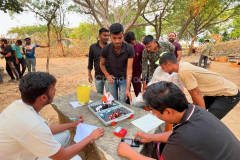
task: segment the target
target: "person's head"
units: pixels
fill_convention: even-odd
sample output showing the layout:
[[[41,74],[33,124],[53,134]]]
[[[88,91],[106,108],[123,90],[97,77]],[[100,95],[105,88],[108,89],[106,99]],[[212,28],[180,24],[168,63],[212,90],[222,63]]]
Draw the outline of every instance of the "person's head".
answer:
[[[209,43],[209,42],[208,38],[206,41],[205,39],[205,43]]]
[[[178,72],[178,64],[179,66],[176,56],[175,57],[174,53],[171,53],[167,52],[169,53],[164,53],[161,57],[159,61],[159,63],[163,70],[164,71],[170,74],[172,74],[174,72]]]
[[[134,47],[136,44],[136,39],[134,33],[131,31],[130,31],[125,34],[124,39],[126,42]]]
[[[101,28],[99,31],[99,40],[103,43],[107,43],[109,39],[109,30],[105,28]]]
[[[143,96],[143,97],[146,101],[149,108],[152,112],[155,115],[160,119],[165,121],[171,124],[175,123],[179,123],[182,117],[181,116],[188,107],[188,102],[185,96],[185,95],[178,86],[171,82],[164,81],[160,81],[162,82],[155,83],[149,86]]]
[[[18,46],[22,45],[22,41],[20,40],[18,40],[14,43]]]
[[[168,40],[172,43],[175,41],[176,37],[176,33],[172,32],[171,31],[168,35]]]
[[[143,43],[143,41],[146,36],[147,35],[143,35],[141,38],[141,42]]]
[[[35,105],[40,106],[36,109],[40,109],[46,105],[52,103],[55,93],[56,89],[55,88],[56,81],[55,77],[54,77],[48,73],[42,72],[31,72],[21,78],[19,82],[19,89],[21,94],[21,98],[23,102],[29,105]]]
[[[149,35],[145,36],[145,37],[143,41],[143,45],[144,44],[147,51],[150,52],[157,51],[158,47],[158,43],[157,42],[153,37],[152,35]]]
[[[26,38],[24,39],[27,45],[31,44],[31,39],[30,38]]]
[[[115,47],[121,47],[123,41],[124,35],[124,31],[123,26],[119,23],[113,23],[110,27],[110,37]]]
[[[5,39],[1,39],[1,45],[5,45],[3,46],[7,45],[7,40]]]

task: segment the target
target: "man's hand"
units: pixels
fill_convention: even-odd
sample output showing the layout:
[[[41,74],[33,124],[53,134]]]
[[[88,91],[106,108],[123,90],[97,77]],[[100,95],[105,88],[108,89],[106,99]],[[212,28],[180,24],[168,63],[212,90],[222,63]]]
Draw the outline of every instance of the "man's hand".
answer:
[[[130,146],[130,145],[124,142],[120,142],[118,145],[117,149],[118,153],[118,155],[125,157],[129,157],[129,153],[130,155],[132,150],[133,152],[133,150]]]
[[[16,57],[16,61],[15,61],[17,65],[19,62],[19,61]]]
[[[88,74],[88,80],[91,84],[93,80],[93,78],[91,74],[90,74]]]
[[[105,78],[107,78],[108,83],[113,84],[114,83],[114,79],[115,77],[111,75],[109,75]]]
[[[146,81],[143,81],[142,83],[143,85],[142,94],[143,96],[145,92],[147,88],[147,86]]]
[[[98,139],[102,136],[103,136],[104,132],[104,129],[102,128],[98,128],[94,130],[93,130],[90,135],[93,139],[93,140],[97,140]]]
[[[78,124],[84,122],[84,118],[83,115],[78,115],[80,116],[75,117],[81,120],[78,120],[72,122],[73,127],[77,127]]]
[[[127,100],[129,98],[131,104],[132,100],[132,99],[130,91],[127,89],[126,88],[125,95]]]
[[[152,138],[151,140],[152,135],[144,132],[137,132],[134,136],[134,140],[139,137],[141,137],[140,142],[144,143],[148,143],[152,142]]]

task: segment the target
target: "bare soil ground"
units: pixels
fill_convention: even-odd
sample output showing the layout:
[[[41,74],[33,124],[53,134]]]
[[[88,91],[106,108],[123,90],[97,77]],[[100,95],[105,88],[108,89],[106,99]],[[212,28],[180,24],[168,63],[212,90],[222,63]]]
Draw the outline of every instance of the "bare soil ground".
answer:
[[[76,92],[76,86],[80,84],[84,84],[88,83],[87,78],[87,66],[88,58],[50,58],[50,73],[54,75],[57,79],[56,92],[56,96],[60,96],[71,93]],[[5,70],[3,78],[4,83],[0,85],[0,113],[9,105],[16,100],[20,99],[20,93],[18,89],[18,83],[6,83],[10,79]],[[240,87],[240,68],[229,67],[229,63],[212,62],[209,70],[216,72],[222,75]],[[222,119],[222,122],[225,123],[238,139],[240,140],[240,102],[230,113]],[[50,124],[58,124],[58,118],[57,114],[52,107],[48,105],[48,106],[44,107],[40,113],[42,117],[46,119]],[[36,67],[37,71],[46,71],[46,58],[37,58],[37,63]],[[181,61],[189,62],[194,59],[198,59],[200,56],[193,56],[191,57],[184,57]],[[85,154],[81,155],[83,160],[90,159],[95,159],[95,156],[91,157],[91,156]],[[5,66],[5,60],[0,60],[0,66]],[[188,99],[191,103],[191,98],[185,89],[185,91]],[[93,85],[92,89],[95,90],[95,88]],[[134,94],[132,91],[132,95],[134,98]],[[92,149],[90,146],[88,149]]]

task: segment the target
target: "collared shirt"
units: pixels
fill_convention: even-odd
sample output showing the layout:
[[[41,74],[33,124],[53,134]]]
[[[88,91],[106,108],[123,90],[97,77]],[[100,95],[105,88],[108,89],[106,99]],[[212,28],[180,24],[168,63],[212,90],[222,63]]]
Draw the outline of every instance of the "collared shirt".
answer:
[[[178,74],[177,74],[180,81],[187,89],[187,90],[191,90],[197,87],[198,87],[201,93],[205,96],[232,96],[237,95],[238,91],[238,86],[233,83],[225,78],[221,75],[203,68],[195,66],[187,62],[181,62],[183,63],[179,63],[179,69]]]
[[[15,58],[14,60],[13,54],[14,56],[14,51],[12,49],[11,45],[7,45],[5,48],[2,44],[1,48],[3,51],[3,55],[7,55],[10,51],[11,55],[10,57],[5,57],[5,60],[8,61],[14,62]]]
[[[142,61],[142,53],[145,48],[142,44],[136,43],[136,45],[134,47],[135,54],[133,62],[133,70],[132,74],[133,72],[133,77],[140,77],[142,72],[142,65],[141,67]]]
[[[234,160],[239,159],[240,155],[240,143],[238,139],[234,135],[222,122],[209,112],[198,106],[190,104],[188,108],[184,114],[180,122],[173,127],[173,132],[168,139],[166,145],[163,150],[162,157],[163,160]]]
[[[9,105],[0,115],[0,160],[35,160],[37,157],[41,159],[49,157],[57,153],[60,149],[61,145],[54,137],[47,122],[35,111],[33,107],[26,104],[21,100],[18,100]]]
[[[127,65],[128,59],[133,58],[134,58],[134,54],[135,55],[133,46],[132,46],[128,44],[123,42],[121,50],[119,54],[116,53],[113,46],[113,43],[108,44],[105,46],[103,48],[101,52],[101,57],[106,58],[104,59],[108,60],[109,68],[109,74],[114,76],[116,78],[126,78]]]
[[[174,53],[176,57],[177,59],[178,57],[177,51],[182,51],[182,47],[180,43],[176,42],[171,43],[175,46],[175,50]]]
[[[143,81],[146,81],[147,76],[147,72],[148,62],[150,63],[149,66],[149,78],[151,75],[152,77],[155,70],[158,66],[158,65],[154,63],[158,60],[159,60],[161,52],[170,52],[174,53],[175,48],[173,44],[171,42],[167,41],[159,41],[158,43],[157,41],[159,48],[158,46],[158,50],[155,52],[148,52],[145,48],[142,54],[142,75]]]
[[[204,46],[202,53],[202,55],[207,56],[209,56],[211,52],[211,45],[209,43],[205,43]]]
[[[105,77],[102,71],[101,72],[100,63],[100,57],[101,57],[100,55],[102,48],[99,44],[99,40],[98,42],[91,45],[89,51],[88,65],[88,69],[91,70],[93,69],[93,64],[94,62],[95,78],[98,79],[104,79]],[[108,71],[108,63],[106,60],[105,66]]]

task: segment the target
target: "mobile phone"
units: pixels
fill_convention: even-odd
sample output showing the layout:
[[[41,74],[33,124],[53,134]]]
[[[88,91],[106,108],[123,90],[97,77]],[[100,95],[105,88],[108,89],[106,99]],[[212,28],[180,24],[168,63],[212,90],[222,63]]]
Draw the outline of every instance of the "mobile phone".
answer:
[[[121,141],[122,142],[128,143],[131,147],[139,147],[140,145],[140,141],[136,139],[137,140],[129,139],[122,138]]]

